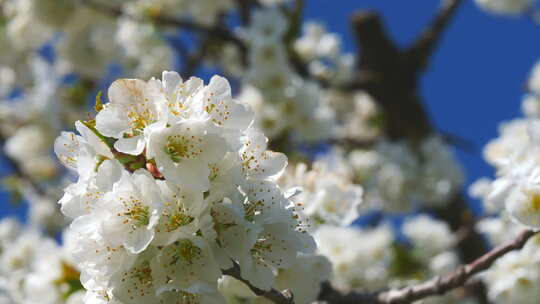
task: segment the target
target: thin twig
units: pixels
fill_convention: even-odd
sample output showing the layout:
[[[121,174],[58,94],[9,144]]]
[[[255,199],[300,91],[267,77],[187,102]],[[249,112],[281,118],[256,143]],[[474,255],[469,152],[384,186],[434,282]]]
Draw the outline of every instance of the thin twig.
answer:
[[[348,137],[344,137],[342,138],[338,138],[330,139],[327,143],[334,145],[338,145],[344,147],[356,149],[369,149],[374,147],[377,143],[376,139],[371,139],[361,140],[353,138]]]
[[[273,288],[268,291],[260,289],[254,286],[246,279],[242,278],[241,273],[240,266],[235,262],[233,262],[233,267],[225,270],[223,270],[223,274],[231,276],[247,285],[254,294],[264,297],[277,304],[294,304],[294,299],[293,294],[289,290],[279,291]]]
[[[460,267],[454,272],[442,277],[437,277],[426,282],[417,285],[404,288],[397,290],[393,290],[382,293],[378,295],[378,299],[381,303],[396,304],[408,303],[434,295],[442,295],[449,291],[462,286],[474,275],[489,268],[496,260],[511,251],[518,250],[522,248],[530,238],[537,233],[531,230],[524,230],[512,241],[506,244],[497,247],[477,259],[471,263]]]
[[[420,69],[425,68],[437,45],[438,45],[442,35],[448,26],[451,20],[464,0],[444,0],[438,12],[434,17],[430,24],[408,50],[406,51],[410,57],[411,61]]]
[[[512,251],[521,249],[531,237],[538,233],[532,230],[524,230],[513,240],[505,244],[498,246],[470,263],[462,266],[450,274],[440,277],[439,276],[419,284],[398,289],[394,289],[377,293],[351,293],[343,294],[328,285],[324,286],[323,290],[318,300],[328,303],[341,303],[339,304],[356,303],[385,304],[406,304],[432,296],[438,295],[442,295],[454,289],[465,286],[468,280],[482,271],[486,270],[499,258]]]

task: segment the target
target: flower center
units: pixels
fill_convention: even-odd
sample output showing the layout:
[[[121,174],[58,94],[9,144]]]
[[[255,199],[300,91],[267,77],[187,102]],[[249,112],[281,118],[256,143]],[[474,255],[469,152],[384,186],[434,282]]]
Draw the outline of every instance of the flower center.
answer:
[[[144,106],[142,110],[131,109],[128,113],[127,115],[130,121],[131,127],[134,130],[138,131],[142,131],[143,129],[154,121],[155,121],[153,113],[151,112],[149,108],[145,107]]]
[[[146,288],[151,288],[153,284],[153,280],[151,272],[151,268],[148,261],[144,261],[142,264],[137,267],[134,267],[128,271],[123,275],[122,281],[128,279],[132,280],[133,284],[133,289],[128,288],[127,293],[138,293],[144,297]]]
[[[192,241],[185,239],[174,242],[174,252],[173,252],[171,265],[175,264],[181,259],[185,260],[190,264],[192,264],[194,260],[200,258],[202,251],[199,247],[197,247]]]
[[[532,193],[530,200],[531,208],[535,211],[540,211],[540,193],[534,193],[533,195]]]
[[[200,302],[200,295],[190,293],[182,291],[178,291],[178,296],[179,304],[199,304]]]
[[[185,207],[179,200],[171,204],[177,205],[172,207],[174,208],[164,210],[162,215],[169,220],[165,224],[166,231],[171,232],[175,230],[180,227],[190,224],[194,219],[194,217],[190,215],[188,211]],[[172,203],[167,203],[165,204],[169,205]]]
[[[260,200],[254,202],[250,201],[248,202],[243,205],[245,214],[245,218],[250,221],[254,221],[254,216],[258,214],[260,211],[260,209],[264,207],[264,202]]]
[[[150,220],[150,215],[149,206],[144,205],[141,201],[131,196],[128,200],[122,200],[123,205],[126,207],[126,211],[122,215],[126,217],[125,223],[131,223],[134,227],[134,228],[148,225]]]
[[[257,260],[261,260],[260,261],[264,260],[263,256],[268,252],[272,252],[272,245],[267,239],[263,238],[258,240],[257,240],[254,245],[250,250],[251,255]]]
[[[195,158],[203,151],[201,150],[197,150],[195,146],[195,136],[190,137],[182,135],[172,135],[167,138],[167,143],[165,147],[166,152],[174,162],[180,162],[182,159]],[[201,141],[199,138],[199,142]]]

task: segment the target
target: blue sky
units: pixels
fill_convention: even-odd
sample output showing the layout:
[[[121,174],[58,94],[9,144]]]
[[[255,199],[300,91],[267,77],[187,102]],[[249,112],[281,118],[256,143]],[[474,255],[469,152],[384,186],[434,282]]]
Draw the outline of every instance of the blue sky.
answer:
[[[473,143],[476,147],[475,151],[469,152],[458,150],[457,152],[467,171],[468,183],[480,177],[492,174],[492,170],[482,159],[481,150],[486,142],[497,135],[498,124],[502,121],[514,118],[520,115],[520,104],[526,79],[530,69],[536,60],[540,58],[540,27],[525,18],[508,18],[490,15],[478,9],[472,1],[466,1],[446,33],[433,59],[431,67],[424,77],[421,91],[434,122],[439,129],[462,137]],[[323,22],[329,30],[342,35],[345,50],[353,51],[357,48],[350,30],[349,19],[352,12],[361,9],[375,9],[384,16],[385,23],[391,34],[400,45],[407,45],[423,29],[439,5],[439,1],[414,1],[417,5],[410,5],[411,1],[387,0],[307,0],[306,18]],[[22,214],[22,209],[7,205],[7,197],[0,193],[0,198],[4,203],[0,211],[0,215],[17,213]]]
[[[477,8],[472,0],[466,2],[457,14],[444,36],[434,57],[430,69],[424,76],[421,92],[433,120],[439,130],[452,133],[466,139],[474,144],[476,151],[468,152],[457,149],[458,156],[467,170],[467,179],[469,183],[479,177],[493,174],[493,170],[482,159],[482,148],[486,142],[497,136],[497,129],[500,122],[520,116],[520,105],[524,87],[529,71],[540,55],[540,26],[523,17],[503,17],[490,15]],[[395,40],[401,45],[409,44],[429,21],[441,2],[435,0],[429,1],[366,0],[358,1],[349,0],[341,1],[319,0],[309,0],[306,15],[307,19],[319,19],[332,31],[342,34],[345,51],[355,51],[356,47],[350,28],[349,17],[355,10],[372,9],[377,10],[384,18],[386,26]]]

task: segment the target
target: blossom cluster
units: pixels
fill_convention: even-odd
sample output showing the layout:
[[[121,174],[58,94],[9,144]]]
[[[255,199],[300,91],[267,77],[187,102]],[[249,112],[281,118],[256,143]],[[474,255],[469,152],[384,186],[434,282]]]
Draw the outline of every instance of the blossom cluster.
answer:
[[[421,206],[435,208],[445,207],[459,190],[464,180],[462,169],[452,152],[450,147],[439,136],[433,136],[424,140],[416,150],[406,142],[391,142],[384,140],[379,141],[373,149],[359,149],[352,151],[349,155],[349,162],[354,170],[358,180],[364,187],[366,194],[365,200],[369,208],[378,209],[393,212],[407,212]]]
[[[241,276],[259,289],[268,290],[280,282],[274,278],[294,267],[303,254],[314,252],[315,244],[303,222],[299,220],[295,206],[275,182],[285,167],[288,159],[282,154],[266,150],[267,140],[262,133],[252,127],[253,114],[247,107],[231,98],[231,89],[226,78],[214,76],[206,86],[201,79],[193,77],[184,82],[176,72],[164,72],[161,80],[119,79],[108,90],[109,103],[96,105],[98,112],[94,120],[76,122],[77,133],[65,132],[55,141],[55,151],[63,164],[78,174],[78,181],[68,186],[60,202],[63,213],[73,219],[69,230],[72,240],[70,249],[81,272],[81,281],[86,290],[85,303],[175,303],[179,299],[193,303],[219,303],[225,300],[218,290],[218,282],[224,271],[237,264],[241,270]]]
[[[377,188],[365,188],[359,184],[358,169],[353,166],[354,162],[349,158],[344,157],[343,151],[334,150],[311,164],[311,168],[302,163],[291,166],[279,180],[280,184],[291,193],[299,191],[292,199],[297,205],[298,214],[308,225],[308,230],[312,231],[318,246],[317,254],[328,259],[332,268],[329,282],[336,288],[343,291],[358,290],[375,290],[389,286],[411,283],[437,275],[443,275],[453,270],[461,259],[453,248],[458,238],[444,221],[423,215],[405,217],[401,226],[402,236],[397,235],[389,222],[383,222],[374,227],[356,227],[351,225],[358,217],[367,215],[379,208],[370,204],[369,197],[364,195],[364,190]],[[455,302],[456,296],[451,294],[444,300],[450,303]],[[376,176],[374,172],[359,171]],[[413,202],[409,201],[404,203],[410,207]]]
[[[341,226],[348,226],[358,217],[362,210],[363,192],[363,188],[359,185],[353,183],[350,170],[344,167],[345,163],[342,158],[337,158],[333,164],[330,159],[323,159],[315,161],[309,171],[305,163],[299,163],[294,166],[289,166],[289,170],[280,178],[280,184],[290,192],[300,192],[290,199],[297,205],[298,215],[306,220],[309,231],[316,231],[320,225]],[[339,153],[336,157],[340,157]]]
[[[66,247],[59,247],[55,240],[44,236],[36,228],[22,228],[19,222],[11,218],[5,218],[0,221],[0,303],[5,304],[39,303],[46,304],[82,304],[84,294],[79,279],[79,271],[75,266]],[[66,242],[70,241],[66,238]]]
[[[344,52],[340,36],[327,30],[321,22],[301,20],[303,1],[165,0],[0,0],[0,137],[15,173],[2,181],[13,194],[29,202],[29,229],[21,229],[10,220],[0,221],[0,303],[33,303],[56,304],[198,303],[267,304],[271,301],[254,293],[258,290],[291,290],[296,304],[316,302],[323,281],[342,292],[386,289],[411,284],[451,272],[460,263],[459,236],[456,227],[434,216],[417,214],[426,211],[445,212],[460,195],[465,178],[448,142],[436,133],[416,140],[385,138],[385,110],[366,92],[355,88],[356,81],[384,79],[387,75],[363,75],[354,64],[362,60]],[[481,218],[475,228],[495,246],[511,239],[524,227],[540,229],[540,172],[538,166],[540,103],[540,63],[533,71],[522,106],[525,117],[502,124],[499,137],[485,147],[484,158],[498,170],[495,180],[481,178],[470,190],[472,195],[483,199],[489,217]],[[522,251],[505,256],[481,276],[494,303],[535,303],[540,276],[537,253],[539,241],[536,237]],[[494,14],[532,15],[533,0],[475,0],[479,7]],[[97,96],[94,117],[87,117],[88,106],[99,90],[121,73],[151,80],[123,79],[112,82],[105,105]],[[223,77],[213,76],[207,85],[199,78],[182,79],[176,72],[160,72],[172,69],[195,75],[206,67],[229,76],[235,91]],[[456,291],[421,303],[477,303]],[[43,233],[56,234],[63,228],[63,242],[59,244]],[[51,150],[54,142],[54,152],[67,169],[59,168]],[[76,132],[64,132],[54,141],[60,131],[72,128],[74,120]]]
[[[504,256],[495,263],[490,270],[484,274],[483,279],[489,288],[488,295],[490,299],[496,303],[535,303],[540,296],[539,291],[536,287],[540,279],[540,273],[539,268],[540,262],[538,254],[539,250],[540,240],[537,236],[529,240],[522,250],[512,252]]]
[[[540,104],[538,97],[540,93],[540,67],[537,63],[532,70],[527,86],[528,92],[524,97],[522,103],[522,110],[524,117],[518,118],[502,123],[499,128],[499,137],[492,140],[484,147],[484,159],[496,169],[496,178],[492,179],[484,177],[476,181],[469,189],[471,195],[481,200],[487,213],[499,217],[490,217],[480,220],[477,224],[476,230],[486,234],[491,244],[498,245],[511,240],[525,227],[531,229],[540,229],[540,206],[538,202],[540,191],[540,183],[538,177],[538,154],[539,144],[538,139]],[[536,237],[528,241],[523,250],[504,256],[482,277],[488,287],[488,294],[491,300],[496,303],[531,303],[537,298],[535,286],[540,282],[540,278],[537,270],[540,263],[535,253],[538,247],[538,238]]]
[[[162,70],[175,69],[181,46],[177,40],[188,31],[173,31],[152,20],[160,16],[189,20],[198,26],[211,28],[220,22],[223,15],[235,13],[236,5],[233,1],[149,1],[145,0],[115,1],[92,0],[83,2],[39,0],[0,1],[0,19],[5,26],[0,27],[0,41],[5,47],[0,52],[0,135],[9,143],[3,150],[32,180],[48,189],[55,189],[46,195],[30,191],[25,182],[15,175],[9,180],[8,189],[30,203],[30,216],[40,225],[50,230],[58,230],[64,224],[54,203],[62,192],[55,190],[65,184],[65,171],[58,167],[51,153],[55,135],[72,125],[73,121],[85,119],[88,100],[93,100],[96,91],[120,72],[145,78],[158,75]],[[306,81],[288,65],[290,50],[284,47],[285,33],[290,24],[284,10],[288,1],[263,1],[253,14],[251,24],[235,25],[235,31],[244,33],[244,43],[249,47],[250,69],[242,65],[238,49],[232,44],[218,41],[224,56],[213,56],[214,52],[207,52],[200,58],[201,64],[218,67],[242,80],[242,93],[238,99],[251,105],[255,113],[255,124],[270,138],[293,136],[296,142],[313,142],[331,138],[338,128],[327,90],[321,89],[315,81]],[[303,59],[318,63],[319,68],[310,68],[310,73],[329,80],[350,78],[353,59],[351,55],[340,55],[340,41],[336,34],[328,33],[321,24],[311,22],[305,25],[304,35],[300,35],[292,42],[294,49]],[[282,85],[268,90],[254,85],[253,79],[263,77],[266,71],[287,81]],[[362,132],[365,119],[361,116],[350,115],[350,126],[346,129]],[[265,21],[280,21],[266,24],[270,30],[280,32],[279,37],[264,35]],[[281,56],[273,59],[266,50],[272,48]],[[285,151],[290,139],[286,138],[279,150]],[[321,69],[328,61],[332,64]],[[122,14],[110,14],[116,10]],[[324,51],[320,47],[329,44]]]
[[[494,166],[497,171],[496,179],[492,181],[486,178],[480,180],[473,185],[470,192],[484,200],[486,210],[495,213],[505,210],[513,221],[532,228],[540,228],[540,206],[537,201],[539,196],[538,163],[539,140],[538,133],[540,126],[537,113],[535,109],[539,103],[537,96],[540,91],[535,87],[539,81],[538,67],[534,67],[529,83],[530,93],[523,98],[523,110],[525,117],[502,123],[500,127],[500,136],[487,144],[484,149],[484,155],[487,162]]]
[[[278,8],[269,7],[256,11],[253,15],[252,24],[245,31],[244,35],[250,45],[249,62],[249,68],[246,72],[245,80],[247,84],[243,89],[240,99],[249,104],[256,110],[256,124],[272,137],[284,136],[288,131],[296,141],[313,142],[332,138],[335,132],[335,113],[321,93],[321,89],[316,82],[307,80],[299,76],[291,67],[285,41],[288,27],[288,22],[284,15]],[[318,42],[312,40],[319,38],[319,34],[315,33],[317,37],[308,36],[297,40],[297,45],[306,53],[320,50]],[[337,56],[337,51],[327,50]]]
[[[321,225],[314,234],[319,246],[318,253],[328,258],[333,268],[333,272],[330,281],[335,287],[343,291],[358,290],[377,290],[390,286],[400,286],[404,284],[413,284],[434,276],[448,274],[459,264],[459,258],[453,248],[456,237],[445,222],[423,215],[407,218],[402,226],[403,236],[407,238],[407,244],[397,239],[391,226],[385,223],[373,228],[361,228],[346,226]],[[449,294],[446,298],[438,299],[436,303],[456,303],[457,295]]]

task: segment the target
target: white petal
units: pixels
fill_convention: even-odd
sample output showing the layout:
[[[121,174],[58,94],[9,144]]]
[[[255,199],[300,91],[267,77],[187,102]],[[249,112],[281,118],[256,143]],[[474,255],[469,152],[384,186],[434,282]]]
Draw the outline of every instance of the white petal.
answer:
[[[125,117],[125,113],[122,112],[119,107],[108,104],[96,115],[96,129],[103,135],[108,137],[121,138],[124,133],[130,129],[129,123]]]
[[[271,151],[266,151],[261,155],[261,159],[259,160],[259,164],[251,174],[253,176],[257,178],[276,177],[280,176],[284,170],[287,165],[288,160],[285,154]]]
[[[154,236],[154,230],[152,229],[149,230],[143,227],[132,233],[127,234],[127,236],[123,244],[127,251],[131,253],[136,254],[140,253],[146,249],[152,240]]]
[[[104,191],[110,191],[115,183],[121,179],[122,173],[124,170],[121,164],[116,160],[106,160],[99,166],[96,178],[96,183],[99,188]]]
[[[198,160],[185,159],[181,161],[175,166],[160,169],[166,178],[180,187],[192,188],[194,190],[207,191],[210,185],[209,179],[210,169],[207,165]]]
[[[114,158],[114,157],[108,146],[91,130],[82,123],[80,121],[76,121],[75,124],[77,130],[81,135],[88,145],[94,150],[96,154],[104,156],[108,158]]]
[[[71,132],[62,132],[60,136],[55,139],[54,146],[54,151],[60,161],[69,169],[76,170],[77,166],[77,160],[79,156],[80,151],[80,137],[75,134]]]
[[[182,79],[178,73],[173,71],[173,72],[169,71],[165,71],[162,73],[162,77],[163,85],[166,91],[168,96],[173,96],[174,92],[178,85],[182,83]]]
[[[114,145],[114,147],[117,151],[128,154],[133,155],[140,155],[143,151],[145,147],[145,140],[143,136],[141,135],[140,135],[128,138],[121,138],[116,141]]]

